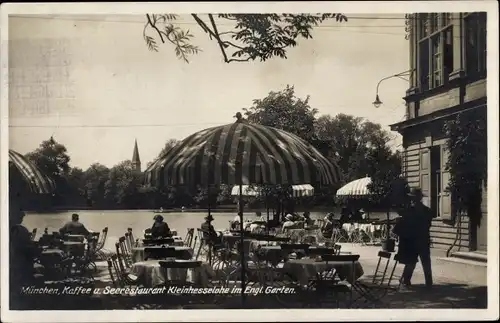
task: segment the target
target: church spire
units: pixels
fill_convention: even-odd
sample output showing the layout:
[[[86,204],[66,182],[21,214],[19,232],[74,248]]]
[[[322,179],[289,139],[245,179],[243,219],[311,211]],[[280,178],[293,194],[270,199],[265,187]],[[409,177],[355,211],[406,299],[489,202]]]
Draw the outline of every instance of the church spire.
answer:
[[[138,147],[137,142],[137,140],[135,140],[135,143],[133,152],[132,163],[137,171],[141,172],[141,163],[139,155]]]

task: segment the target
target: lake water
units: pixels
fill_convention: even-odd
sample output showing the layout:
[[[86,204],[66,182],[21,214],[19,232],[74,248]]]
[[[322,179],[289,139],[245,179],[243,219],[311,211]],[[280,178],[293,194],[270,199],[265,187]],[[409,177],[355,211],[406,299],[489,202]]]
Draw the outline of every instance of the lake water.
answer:
[[[57,231],[70,219],[72,213],[78,213],[80,216],[80,220],[89,230],[101,232],[104,227],[108,226],[108,237],[106,243],[105,248],[114,250],[114,243],[116,243],[119,237],[123,236],[129,227],[133,229],[135,238],[140,237],[145,229],[152,226],[154,213],[150,210],[115,210],[111,211],[87,210],[77,211],[73,210],[71,211],[52,213],[28,213],[22,222],[30,231],[37,227],[37,239],[42,235],[45,228],[50,232]],[[199,228],[207,213],[205,212],[181,212],[177,213],[161,213],[171,229],[176,229],[179,235],[183,237],[186,235],[187,228]],[[212,212],[214,219],[213,224],[216,229],[225,229],[229,227],[229,221],[232,221],[237,213],[222,213]],[[315,219],[324,217],[327,212],[311,212],[311,218]],[[244,219],[257,219],[254,212],[244,213]],[[385,214],[371,214],[369,218],[385,218]],[[266,216],[265,212],[262,212],[262,216]]]

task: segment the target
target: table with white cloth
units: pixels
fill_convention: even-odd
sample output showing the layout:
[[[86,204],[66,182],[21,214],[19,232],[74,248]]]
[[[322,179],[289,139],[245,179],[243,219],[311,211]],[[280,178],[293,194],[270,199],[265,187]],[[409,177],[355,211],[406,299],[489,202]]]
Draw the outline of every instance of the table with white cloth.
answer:
[[[362,230],[367,233],[372,233],[378,230],[381,230],[382,226],[383,225],[377,224],[376,225],[369,223],[352,223],[354,224],[348,223],[343,223],[342,228],[348,232],[355,231],[353,230],[359,229],[357,230]]]
[[[334,269],[338,272],[339,276],[352,283],[362,276],[364,273],[362,266],[358,261],[354,262],[348,261],[318,261],[313,258],[304,258],[300,259],[296,259],[285,262],[283,267],[283,271],[293,276],[303,286],[307,285],[309,280],[314,277],[319,273],[333,269]],[[354,272],[353,269],[353,263],[354,265]]]
[[[203,287],[207,286],[211,279],[215,277],[216,274],[210,265],[206,263],[202,263],[201,267],[195,268],[163,268],[160,264],[160,260],[149,260],[145,261],[141,261],[133,264],[130,269],[130,274],[137,276],[138,280],[147,287],[154,287],[168,284],[169,281],[184,281],[187,283]],[[182,260],[176,260],[176,262],[180,262]]]
[[[157,246],[146,246],[136,247],[132,248],[132,262],[139,262],[144,260],[145,258],[145,248],[152,249],[171,248],[175,248],[176,252],[178,252],[180,256],[181,259],[187,260],[192,259],[194,253],[192,248],[187,246],[179,246],[163,245],[159,245]]]

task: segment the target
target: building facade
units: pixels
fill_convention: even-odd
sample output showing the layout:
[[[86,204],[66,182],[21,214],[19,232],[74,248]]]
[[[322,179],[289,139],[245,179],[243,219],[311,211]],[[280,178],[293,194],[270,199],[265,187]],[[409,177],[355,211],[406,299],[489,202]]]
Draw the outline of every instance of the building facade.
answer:
[[[486,13],[476,12],[472,13],[422,13],[410,15],[408,19],[410,50],[410,86],[406,93],[407,111],[407,120],[390,126],[392,130],[397,131],[403,136],[403,172],[411,187],[420,187],[425,195],[424,201],[433,211],[436,217],[431,228],[433,248],[448,249],[455,243],[463,251],[487,251],[487,222],[486,189],[483,189],[483,215],[480,227],[471,226],[467,217],[461,217],[459,221],[452,221],[454,209],[450,197],[446,190],[450,176],[445,167],[449,156],[445,148],[447,139],[443,130],[444,123],[462,113],[473,110],[480,113],[486,113]]]

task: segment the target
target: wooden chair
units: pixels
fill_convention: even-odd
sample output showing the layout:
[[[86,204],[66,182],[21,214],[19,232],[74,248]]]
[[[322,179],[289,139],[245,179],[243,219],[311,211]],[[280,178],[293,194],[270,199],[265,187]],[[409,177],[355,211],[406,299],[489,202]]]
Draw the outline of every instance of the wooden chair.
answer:
[[[184,245],[190,247],[192,247],[192,245],[194,238],[194,228],[188,228],[187,231],[186,237],[184,239]]]
[[[391,266],[391,253],[383,251],[379,251],[378,254],[379,259],[373,276],[371,280],[372,281],[358,280],[354,285],[355,290],[361,295],[355,301],[355,302],[363,300],[363,303],[370,303],[374,306],[383,306],[382,298],[390,291],[398,291],[401,285],[401,277],[398,277],[398,282],[396,285],[392,285],[393,280],[395,277],[395,271],[399,262],[395,259],[393,260]]]
[[[118,258],[119,262],[124,270],[130,268],[132,264],[131,257],[129,257],[126,253],[126,251],[122,241],[119,240],[115,245],[116,250],[116,254]]]
[[[342,295],[347,296],[346,303],[347,308],[351,308],[353,301],[354,282],[349,282],[345,279],[348,277],[342,277],[340,272],[334,268],[323,275],[317,275],[316,290],[319,295],[318,295],[322,300],[326,293],[327,294],[331,292],[333,294],[337,309],[340,304],[340,300],[339,296]],[[330,262],[349,262],[351,263],[350,267],[352,271],[348,274],[355,280],[355,271],[356,267],[355,264],[359,259],[361,255],[350,255],[328,254],[326,255],[322,255],[322,260],[328,264]]]
[[[210,264],[212,264],[212,245],[209,243],[207,241],[204,237],[204,232],[199,227],[197,230],[197,238],[199,245],[198,244],[198,249],[196,253],[195,258],[197,260],[201,254],[205,254],[207,259]]]
[[[103,260],[108,258],[108,256],[112,253],[108,250],[104,249],[104,246],[106,242],[108,233],[108,227],[105,227],[102,231],[102,233],[100,234],[97,242],[95,248],[96,259],[99,260]]]

